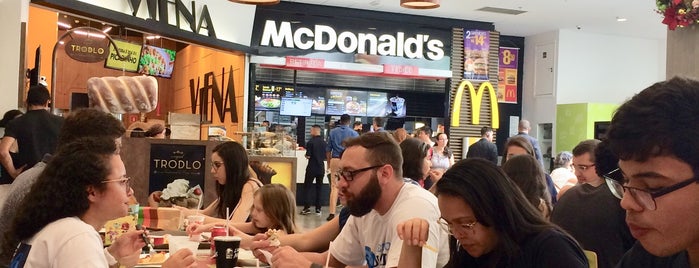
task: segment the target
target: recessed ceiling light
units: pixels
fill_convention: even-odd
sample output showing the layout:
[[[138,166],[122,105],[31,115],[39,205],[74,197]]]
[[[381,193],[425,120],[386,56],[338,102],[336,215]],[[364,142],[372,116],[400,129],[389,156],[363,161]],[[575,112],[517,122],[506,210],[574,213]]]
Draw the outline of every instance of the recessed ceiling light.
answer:
[[[616,17],[616,21],[619,22],[626,22],[627,20],[627,18],[621,17]]]

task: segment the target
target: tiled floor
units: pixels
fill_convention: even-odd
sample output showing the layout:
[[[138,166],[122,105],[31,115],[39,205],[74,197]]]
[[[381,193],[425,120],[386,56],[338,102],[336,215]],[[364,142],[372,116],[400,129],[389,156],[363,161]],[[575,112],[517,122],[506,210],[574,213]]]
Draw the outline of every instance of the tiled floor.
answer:
[[[321,215],[315,215],[315,207],[311,207],[311,214],[305,215],[301,215],[299,214],[303,207],[298,206],[296,213],[296,221],[297,227],[301,229],[302,232],[305,232],[309,230],[314,229],[319,226],[327,222],[326,219],[328,216],[328,207],[326,206],[322,207],[321,211]],[[337,211],[339,212],[339,207]]]

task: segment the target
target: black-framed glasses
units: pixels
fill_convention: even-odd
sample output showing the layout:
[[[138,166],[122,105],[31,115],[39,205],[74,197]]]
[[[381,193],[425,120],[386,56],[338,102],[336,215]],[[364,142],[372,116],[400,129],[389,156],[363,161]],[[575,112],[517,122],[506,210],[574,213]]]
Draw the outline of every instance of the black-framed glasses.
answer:
[[[384,166],[384,164],[380,164],[382,165],[376,165],[351,171],[347,170],[342,170],[338,171],[338,180],[339,178],[343,178],[348,182],[353,181],[355,176],[362,172],[378,168]]]
[[[579,170],[584,171],[590,168],[595,166],[595,164],[586,165],[580,164],[574,164],[573,166],[577,169],[581,169]]]
[[[622,172],[618,169],[616,169],[603,176],[611,192],[618,198],[623,198],[626,191],[628,191],[637,203],[638,203],[645,209],[652,210],[652,211],[657,209],[657,205],[655,199],[685,187],[695,182],[699,181],[696,171],[694,177],[680,182],[670,186],[665,187],[652,191],[645,189],[627,186],[619,183],[618,175]]]
[[[472,221],[474,222],[464,223],[450,223],[445,220],[445,219],[440,217],[437,221],[441,228],[449,234],[453,236],[455,231],[456,232],[463,232],[467,231],[471,234],[475,234],[475,225],[479,222],[476,220]]]
[[[128,192],[130,188],[130,182],[131,178],[129,177],[123,176],[123,177],[119,179],[107,180],[102,181],[101,183],[119,182],[125,189]]]
[[[215,169],[213,170],[218,170],[223,164],[223,162],[217,161],[212,161],[211,164],[211,168]]]

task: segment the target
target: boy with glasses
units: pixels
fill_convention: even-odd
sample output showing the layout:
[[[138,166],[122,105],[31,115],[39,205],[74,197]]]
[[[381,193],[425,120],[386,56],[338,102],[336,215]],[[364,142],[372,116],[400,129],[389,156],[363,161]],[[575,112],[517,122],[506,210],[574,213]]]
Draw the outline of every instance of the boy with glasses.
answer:
[[[613,117],[607,134],[611,149],[619,158],[619,171],[612,172],[607,176],[621,181],[610,181],[613,191],[621,197],[621,205],[626,211],[626,221],[633,235],[638,241],[624,256],[617,267],[699,267],[699,186],[697,182],[699,167],[699,98],[699,81],[676,77],[666,81],[657,83],[644,90],[619,107]]]

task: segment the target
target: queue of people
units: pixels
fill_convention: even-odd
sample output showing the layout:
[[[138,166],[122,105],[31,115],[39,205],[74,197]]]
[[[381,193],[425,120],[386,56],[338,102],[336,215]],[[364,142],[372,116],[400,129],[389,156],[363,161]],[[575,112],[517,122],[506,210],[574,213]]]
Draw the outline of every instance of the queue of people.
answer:
[[[482,143],[469,158],[455,163],[448,147],[448,135],[436,134],[436,143],[430,145],[431,129],[418,129],[416,137],[400,140],[377,125],[374,132],[359,134],[349,127],[349,116],[342,115],[339,126],[331,131],[326,144],[317,134],[310,143],[308,185],[322,178],[320,171],[327,170],[338,201],[344,205],[338,215],[316,229],[301,233],[295,225],[296,209],[295,198],[290,190],[279,184],[262,184],[250,170],[246,150],[238,142],[223,142],[212,151],[210,171],[216,181],[218,199],[201,211],[179,208],[183,214],[202,214],[207,216],[203,224],[191,224],[188,233],[200,233],[227,221],[225,208],[233,208],[228,229],[242,238],[241,247],[249,249],[262,261],[268,261],[259,250],[272,252],[272,267],[335,267],[356,266],[381,267],[590,267],[592,261],[598,267],[699,267],[699,229],[693,220],[699,218],[699,149],[697,117],[699,113],[699,81],[683,78],[675,78],[652,85],[624,103],[613,116],[606,141],[583,140],[569,154],[560,153],[555,181],[544,171],[537,143],[528,134],[528,121],[520,122],[520,133],[507,140],[500,167],[491,159],[490,146]],[[125,129],[121,123],[110,115],[94,110],[79,110],[60,123],[55,152],[51,151],[31,167],[11,169],[13,191],[2,208],[0,220],[0,264],[13,267],[111,267],[117,265],[134,266],[143,245],[142,230],[127,232],[108,247],[104,247],[97,231],[106,221],[125,216],[133,190],[118,152]],[[172,252],[162,267],[192,267],[196,264],[191,250]],[[270,245],[265,231],[278,228],[280,245]],[[300,214],[308,214],[312,204],[318,208],[318,198],[308,198]],[[483,128],[481,141],[492,142],[492,129]],[[330,160],[327,168],[322,160]]]

